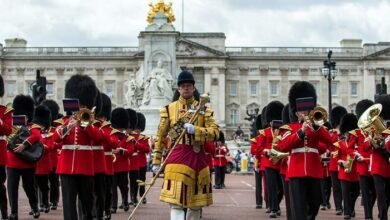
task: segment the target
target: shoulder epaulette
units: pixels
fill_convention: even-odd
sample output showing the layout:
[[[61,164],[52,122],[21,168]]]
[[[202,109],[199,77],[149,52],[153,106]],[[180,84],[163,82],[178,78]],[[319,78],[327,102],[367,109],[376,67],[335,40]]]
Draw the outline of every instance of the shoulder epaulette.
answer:
[[[356,137],[357,135],[356,130],[352,130],[348,132],[350,133],[348,134],[350,134]]]
[[[141,134],[140,134],[138,138],[138,140],[145,140],[149,139],[149,137],[145,135]]]
[[[253,138],[249,140],[252,142],[255,143],[257,143],[257,142],[256,138]]]
[[[262,130],[259,130],[259,134],[265,136],[265,132],[264,129],[260,129]]]
[[[337,142],[333,143],[334,146],[338,148],[340,148],[339,142]]]
[[[101,126],[101,128],[111,125],[112,124],[108,121],[104,121]]]
[[[286,124],[284,125],[283,125],[278,129],[290,130],[291,131],[292,130],[290,126]]]
[[[111,130],[110,135],[116,134],[117,133],[121,133],[119,130],[112,128],[112,132]]]
[[[169,105],[165,106],[164,107],[160,109],[160,117],[164,117],[167,118],[168,116],[168,111]]]
[[[387,129],[383,131],[382,134],[386,134],[390,135],[390,130],[388,129]]]
[[[32,123],[31,128],[37,128],[42,129],[42,126],[41,126],[37,124],[33,124]]]
[[[59,123],[57,124],[63,125],[65,123],[63,119],[64,118],[60,118],[55,120],[54,119],[54,123]]]
[[[136,139],[132,136],[130,135],[129,135],[126,141],[127,142],[128,142]]]

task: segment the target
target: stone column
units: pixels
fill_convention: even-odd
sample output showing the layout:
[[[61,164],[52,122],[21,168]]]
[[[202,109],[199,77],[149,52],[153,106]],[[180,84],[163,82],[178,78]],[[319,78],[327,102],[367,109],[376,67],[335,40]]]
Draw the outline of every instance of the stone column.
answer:
[[[205,67],[204,70],[204,91],[205,93],[210,92],[211,92],[211,70],[213,70],[209,67]]]
[[[226,117],[225,113],[226,105],[226,84],[225,86],[226,78],[226,67],[222,67],[220,71],[218,77],[218,84],[219,82],[218,89],[218,93],[219,109],[218,114],[219,122],[219,126],[223,127],[222,128],[226,127]]]
[[[16,94],[25,94],[24,87],[25,83],[25,79],[24,75],[25,71],[25,68],[18,68],[16,69],[17,73],[16,90],[17,90]]]
[[[288,94],[289,90],[289,86],[288,73],[289,69],[286,65],[286,67],[280,67],[281,78],[280,83],[280,91],[278,96],[280,97],[277,99],[284,103],[286,103],[288,98],[286,94]]]
[[[106,68],[96,68],[96,72],[97,76],[96,81],[96,85],[99,90],[103,92],[106,92],[102,89],[104,89],[103,86],[104,85],[103,82],[103,73],[105,69]]]
[[[249,68],[247,67],[239,67],[239,71],[238,88],[238,96],[240,107],[239,113],[239,117],[238,121],[245,126],[242,127],[246,129],[247,129],[249,124],[249,122],[248,121],[244,119],[246,115],[245,114],[247,109],[248,101],[248,91],[249,93],[247,86],[248,80],[248,76]]]
[[[363,73],[363,99],[368,99],[373,100],[375,93],[376,90],[375,85],[375,68],[370,68],[368,67],[368,63],[364,62]]]
[[[261,65],[259,68],[260,72],[260,76],[261,80],[260,79],[259,84],[260,90],[259,88],[260,102],[260,112],[264,106],[268,103],[269,91],[269,86],[268,75],[269,69],[268,65]]]
[[[62,108],[62,105],[60,104],[61,100],[65,97],[65,90],[64,75],[65,69],[64,67],[60,67],[55,69],[56,70],[57,82],[56,80],[57,90],[57,101],[61,108]]]
[[[128,103],[125,103],[124,95],[126,91],[125,90],[124,85],[125,79],[124,74],[125,68],[123,67],[114,68],[116,69],[117,77],[115,77],[119,80],[117,81],[116,98],[116,103],[121,106],[126,106],[124,105]]]

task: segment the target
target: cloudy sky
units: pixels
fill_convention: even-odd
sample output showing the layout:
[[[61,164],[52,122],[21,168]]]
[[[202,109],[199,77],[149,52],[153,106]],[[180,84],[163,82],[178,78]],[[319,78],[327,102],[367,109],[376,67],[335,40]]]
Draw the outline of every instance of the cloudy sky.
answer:
[[[339,46],[339,41],[344,38],[360,38],[365,43],[376,43],[382,41],[390,41],[390,1],[384,0],[184,0],[184,32],[225,32],[227,46]],[[149,8],[147,4],[153,0],[6,0],[0,0],[0,42],[4,44],[4,39],[16,37],[23,38],[28,41],[28,46],[138,46],[137,37],[140,31],[144,30],[147,24],[145,20]],[[172,0],[176,17],[175,27],[177,31],[182,31],[182,0]]]

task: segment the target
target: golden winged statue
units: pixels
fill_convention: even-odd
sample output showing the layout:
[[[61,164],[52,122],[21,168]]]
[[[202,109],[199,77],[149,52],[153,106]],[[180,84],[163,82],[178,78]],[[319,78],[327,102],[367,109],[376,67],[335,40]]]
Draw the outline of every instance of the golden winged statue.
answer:
[[[172,6],[172,2],[165,4],[163,0],[159,0],[159,2],[155,3],[156,4],[150,3],[148,4],[150,8],[149,13],[148,11],[147,21],[150,25],[153,21],[153,19],[157,14],[159,12],[163,13],[167,18],[167,22],[170,23],[174,22],[175,21],[175,17],[173,13]]]

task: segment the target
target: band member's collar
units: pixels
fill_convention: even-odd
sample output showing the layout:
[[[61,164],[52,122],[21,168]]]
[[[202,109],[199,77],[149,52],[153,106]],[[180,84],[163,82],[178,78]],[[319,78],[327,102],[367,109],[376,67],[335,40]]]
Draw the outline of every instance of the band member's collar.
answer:
[[[186,99],[184,99],[181,95],[178,100],[180,103],[184,105],[188,105],[193,103],[195,99],[194,100],[194,96],[190,97],[192,98]]]

